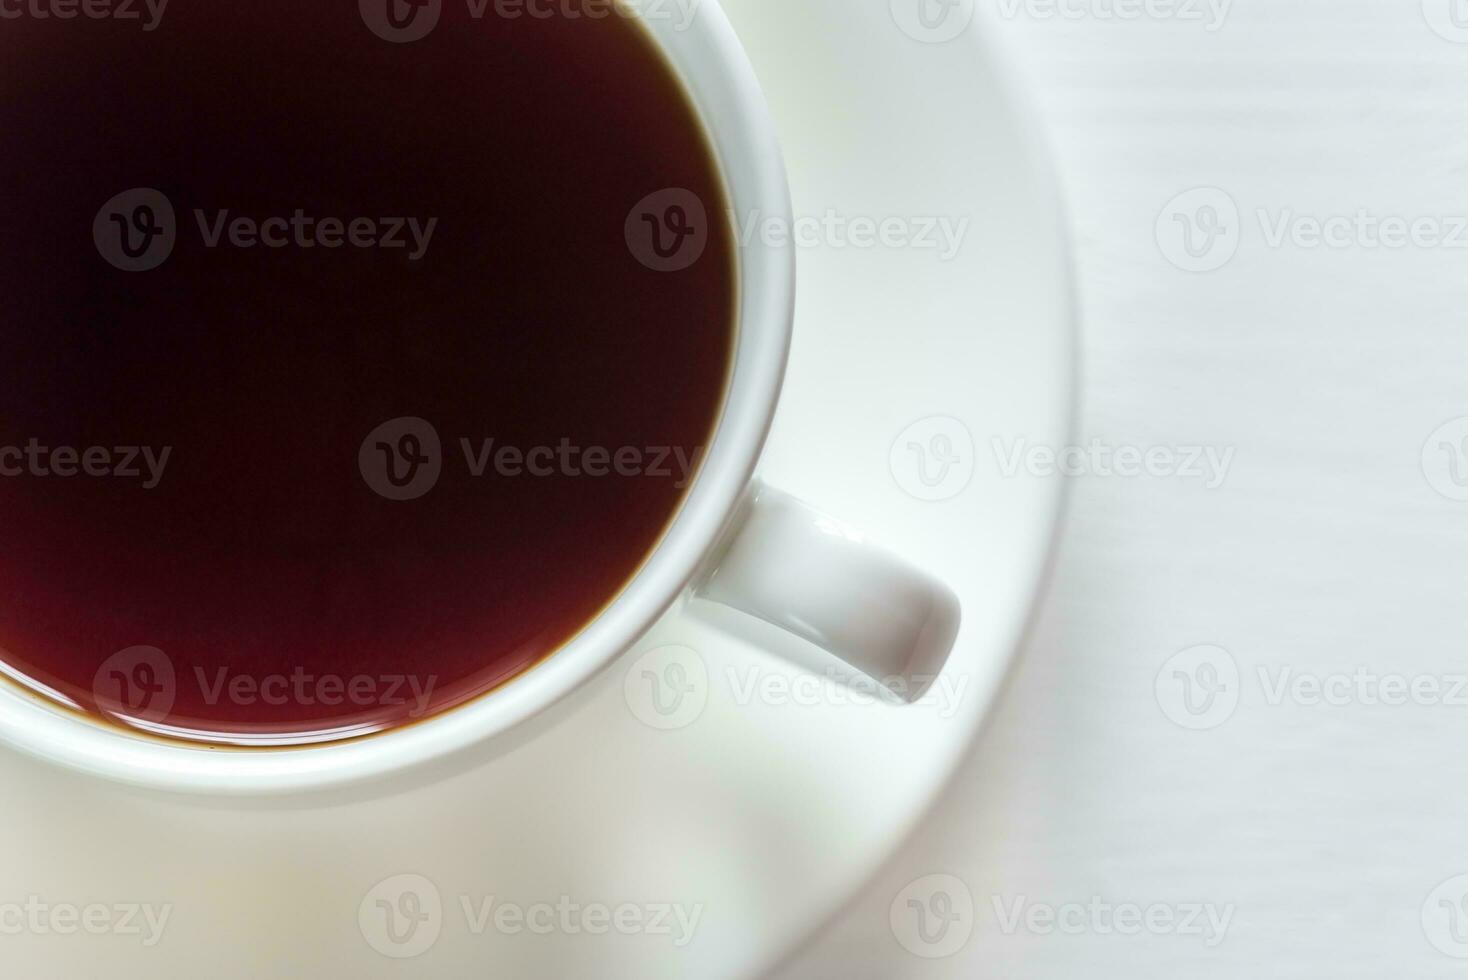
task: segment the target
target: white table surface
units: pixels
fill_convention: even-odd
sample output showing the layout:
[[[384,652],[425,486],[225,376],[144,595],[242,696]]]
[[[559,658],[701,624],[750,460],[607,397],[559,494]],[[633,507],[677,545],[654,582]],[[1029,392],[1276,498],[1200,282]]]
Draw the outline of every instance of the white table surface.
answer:
[[[1267,690],[1282,677],[1384,675],[1443,680],[1468,672],[1468,504],[1447,499],[1423,474],[1423,445],[1441,424],[1468,415],[1468,249],[1370,248],[1353,230],[1346,248],[1271,246],[1256,214],[1440,218],[1468,215],[1468,49],[1429,30],[1422,0],[1235,0],[1220,30],[1174,20],[1105,21],[1116,0],[1061,0],[1081,18],[1040,19],[1008,0],[978,0],[987,13],[971,29],[996,32],[1030,83],[1054,143],[1074,218],[1083,314],[1084,444],[1236,450],[1226,482],[1213,490],[1192,477],[1077,478],[1052,584],[1007,695],[940,809],[847,913],[777,975],[783,980],[894,978],[1429,978],[1462,976],[1468,963],[1433,948],[1431,937],[1459,953],[1442,918],[1422,922],[1437,885],[1468,870],[1468,704],[1369,704],[1353,682],[1338,707]],[[1181,272],[1164,257],[1153,228],[1169,199],[1199,185],[1225,190],[1242,214],[1237,256],[1215,272]],[[1001,905],[1209,905],[1234,914],[1220,944],[1193,935],[1108,933],[1106,913],[1071,918],[1072,934],[1022,926],[1006,933],[994,909]],[[1238,710],[1217,727],[1193,732],[1169,721],[1153,685],[1168,658],[1203,643],[1224,647],[1240,670]],[[888,923],[894,901],[910,882],[931,874],[954,875],[973,896],[972,936],[954,956],[928,960],[907,952]],[[1447,0],[1426,2],[1446,22]]]

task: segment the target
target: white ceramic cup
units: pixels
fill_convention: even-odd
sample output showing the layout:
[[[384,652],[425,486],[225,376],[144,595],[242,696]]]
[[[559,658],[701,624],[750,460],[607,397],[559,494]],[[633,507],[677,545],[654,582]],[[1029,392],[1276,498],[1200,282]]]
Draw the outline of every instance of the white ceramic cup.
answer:
[[[290,793],[332,788],[403,773],[506,732],[582,685],[628,650],[673,605],[698,595],[787,630],[892,689],[912,696],[943,667],[957,632],[960,608],[950,589],[869,544],[850,528],[756,481],[754,472],[776,407],[791,339],[795,289],[794,249],[753,238],[738,253],[739,311],[735,361],[722,415],[696,480],[661,542],[623,592],[575,637],[533,669],[493,691],[427,719],[350,741],[292,748],[224,749],[171,741],[80,716],[18,686],[0,684],[0,741],[72,769],[123,782],[181,792],[234,796]],[[730,23],[715,0],[700,0],[686,19],[651,15],[668,4],[629,4],[681,76],[717,154],[730,204],[736,214],[761,214],[790,226],[791,202],[779,147],[756,79]]]

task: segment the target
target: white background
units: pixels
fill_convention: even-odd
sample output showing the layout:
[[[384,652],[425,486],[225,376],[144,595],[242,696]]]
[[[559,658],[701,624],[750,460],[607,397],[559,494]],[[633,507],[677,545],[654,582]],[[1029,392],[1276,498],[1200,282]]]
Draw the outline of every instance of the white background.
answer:
[[[1261,678],[1371,674],[1442,678],[1467,672],[1468,505],[1440,495],[1423,471],[1424,444],[1440,425],[1468,415],[1468,249],[1272,246],[1260,224],[1289,216],[1448,217],[1468,215],[1468,48],[1430,30],[1422,0],[1234,0],[1220,29],[1171,19],[1105,20],[1116,0],[1065,0],[1078,19],[1035,17],[1042,6],[983,0],[975,30],[994,32],[1027,81],[1050,134],[1073,214],[1083,315],[1084,444],[1234,449],[1233,468],[1217,490],[1189,478],[1077,478],[1052,582],[1007,694],[941,807],[843,918],[778,974],[782,980],[896,978],[1458,977],[1468,966],[1431,945],[1422,909],[1439,883],[1468,871],[1468,705],[1325,705],[1287,695],[1274,705]],[[1235,910],[1224,940],[1210,949],[1203,936],[1106,934],[1106,919],[1074,935],[1000,927],[994,897],[1003,903],[1209,904]],[[1180,272],[1161,251],[1154,228],[1170,199],[1196,186],[1223,189],[1239,207],[1237,256],[1211,273]],[[1237,711],[1216,728],[1192,732],[1168,720],[1153,686],[1169,657],[1203,643],[1223,646],[1239,668]],[[929,961],[905,951],[888,921],[894,900],[910,882],[932,873],[956,876],[973,896],[972,935],[954,956]],[[1446,916],[1434,899],[1436,937],[1444,939]],[[1427,11],[1445,18],[1449,0],[1428,0]]]
[[[1433,948],[1449,934],[1434,889],[1468,870],[1468,706],[1271,703],[1261,680],[1368,672],[1438,680],[1467,672],[1468,505],[1442,496],[1422,469],[1424,445],[1443,489],[1446,458],[1429,438],[1445,422],[1468,417],[1467,249],[1270,246],[1258,219],[1369,214],[1375,219],[1468,216],[1468,48],[1432,33],[1419,0],[1234,0],[1220,30],[1195,21],[1100,19],[1112,0],[1064,0],[1084,17],[1041,19],[1013,0],[981,0],[980,30],[1016,63],[1052,140],[1073,215],[1083,319],[1081,444],[1233,453],[1226,479],[1077,477],[1050,584],[1009,688],[941,806],[842,917],[778,973],[777,980],[1457,978],[1468,965]],[[710,907],[695,955],[732,973],[758,958],[844,881],[831,868],[860,869],[940,761],[908,746],[940,744],[932,712],[887,717],[825,705],[809,711],[715,699],[705,718],[679,734],[654,731],[628,713],[620,672],[610,672],[471,772],[432,788],[348,806],[228,809],[138,795],[0,752],[1,899],[173,903],[168,941],[148,950],[128,936],[7,936],[0,957],[4,976],[152,976],[696,977],[710,974],[655,937],[473,937],[458,926],[420,960],[383,960],[364,941],[358,906],[389,875],[420,873],[454,894],[600,899],[697,897]],[[891,438],[938,397],[910,367],[944,357],[975,379],[954,411],[980,425],[1025,396],[994,379],[996,360],[1020,390],[1015,319],[991,316],[978,339],[955,319],[946,342],[908,343],[899,314],[934,297],[894,286],[892,257],[815,249],[801,260],[821,306],[801,327],[769,473],[945,574],[991,577],[983,548],[1005,537],[964,540],[882,474]],[[871,106],[890,76],[954,78],[913,71],[920,47],[892,47],[888,0],[845,0],[863,15],[824,31],[839,0],[733,2],[785,128],[802,207],[939,214],[1008,157],[972,149],[994,96],[934,85],[930,103]],[[1196,935],[1113,935],[1109,915],[1071,935],[999,925],[999,904],[1207,905],[1232,914],[1220,944]],[[1239,212],[1201,274],[1178,269],[1179,216],[1168,202],[1200,186]],[[953,955],[929,961],[911,953],[907,897],[932,898],[932,874],[974,911],[948,931]],[[1202,644],[1220,645],[1231,713],[1188,716],[1169,660]],[[984,293],[1029,253],[994,229],[1039,220],[1017,205],[989,208],[968,255],[985,259]],[[782,668],[692,622],[667,625],[662,641],[700,647],[711,664]],[[998,480],[960,502],[1011,524],[1027,481]],[[928,161],[910,142],[951,103],[953,153]],[[843,372],[835,341],[884,369]],[[928,274],[927,256],[907,254],[900,272]],[[883,72],[855,59],[885,44]],[[991,620],[1014,604],[991,587]],[[1027,370],[1055,353],[1042,336]],[[981,47],[931,45],[938,59]]]

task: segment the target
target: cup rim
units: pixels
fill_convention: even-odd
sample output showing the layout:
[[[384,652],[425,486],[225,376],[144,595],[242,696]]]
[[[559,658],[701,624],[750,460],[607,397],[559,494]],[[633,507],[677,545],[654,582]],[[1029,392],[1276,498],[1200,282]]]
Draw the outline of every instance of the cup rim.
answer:
[[[575,636],[529,670],[501,686],[433,716],[352,740],[297,746],[233,747],[178,741],[128,730],[68,710],[14,684],[0,684],[0,742],[69,769],[148,788],[209,795],[254,796],[325,790],[382,779],[465,750],[509,731],[580,688],[632,647],[682,596],[731,520],[749,484],[773,419],[793,331],[795,268],[794,249],[754,239],[734,247],[739,285],[734,360],[720,416],[701,469],[660,541],[631,581]],[[701,0],[686,23],[632,14],[682,81],[716,158],[729,207],[737,213],[760,213],[789,224],[792,211],[788,182],[773,123],[752,66],[718,0]]]

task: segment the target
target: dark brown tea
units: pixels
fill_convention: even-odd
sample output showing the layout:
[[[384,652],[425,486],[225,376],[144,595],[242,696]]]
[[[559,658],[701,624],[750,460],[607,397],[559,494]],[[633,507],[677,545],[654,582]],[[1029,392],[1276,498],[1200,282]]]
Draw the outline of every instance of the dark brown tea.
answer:
[[[0,664],[11,677],[78,708],[156,731],[217,742],[300,742],[359,734],[423,717],[493,688],[536,664],[576,634],[635,574],[678,509],[717,421],[732,357],[736,300],[734,242],[719,173],[693,107],[639,22],[603,2],[529,5],[463,0],[361,0],[51,5],[39,0],[0,24],[0,501]]]

